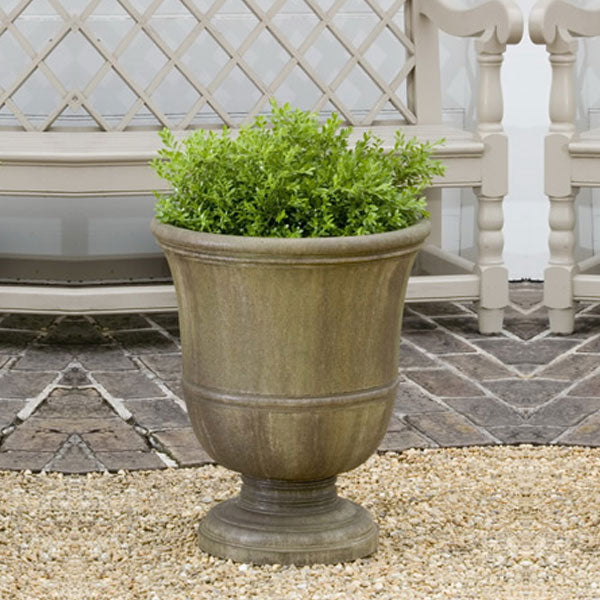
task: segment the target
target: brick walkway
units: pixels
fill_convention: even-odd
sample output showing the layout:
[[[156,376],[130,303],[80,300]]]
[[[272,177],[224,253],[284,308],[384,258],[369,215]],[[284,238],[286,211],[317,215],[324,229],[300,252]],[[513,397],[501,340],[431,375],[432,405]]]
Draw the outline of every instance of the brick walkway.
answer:
[[[59,317],[28,315],[0,315],[0,469],[44,470],[71,473],[99,470],[144,469],[198,465],[210,461],[194,438],[182,399],[177,315],[171,313],[156,315],[118,315],[91,317]],[[541,302],[541,284],[511,284],[511,306],[507,311],[504,334],[491,337],[478,334],[472,305],[449,303],[411,304],[405,312],[401,360],[403,376],[394,415],[381,450],[401,450],[411,447],[461,446],[486,444],[545,443],[600,445],[600,305],[583,305],[578,313],[576,332],[570,336],[550,336]]]

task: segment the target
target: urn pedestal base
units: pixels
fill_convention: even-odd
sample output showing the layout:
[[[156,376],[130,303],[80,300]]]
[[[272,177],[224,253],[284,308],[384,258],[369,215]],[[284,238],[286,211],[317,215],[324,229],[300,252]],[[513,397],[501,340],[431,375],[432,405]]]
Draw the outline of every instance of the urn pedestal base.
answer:
[[[318,481],[296,482],[272,480],[263,480],[242,476],[242,488],[239,496],[214,506],[200,523],[198,530],[198,542],[201,549],[213,555],[238,562],[258,564],[286,564],[305,565],[317,563],[328,564],[349,561],[372,554],[376,550],[378,529],[367,510],[358,505],[337,495],[334,477]]]

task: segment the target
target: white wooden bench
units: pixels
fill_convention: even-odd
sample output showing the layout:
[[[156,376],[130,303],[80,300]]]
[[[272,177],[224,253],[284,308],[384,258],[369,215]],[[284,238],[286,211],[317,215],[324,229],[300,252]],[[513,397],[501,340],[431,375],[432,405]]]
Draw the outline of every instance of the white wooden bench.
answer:
[[[296,70],[319,92],[310,108],[325,114],[332,108],[360,134],[366,128],[391,141],[398,126],[408,135],[431,140],[446,139],[437,154],[447,166],[446,176],[427,193],[434,228],[429,243],[419,257],[417,274],[410,279],[407,301],[470,300],[478,301],[481,332],[499,332],[508,298],[507,270],[503,262],[502,201],[507,191],[507,142],[501,123],[503,114],[500,69],[506,44],[519,42],[522,34],[522,15],[513,0],[491,0],[471,9],[447,0],[365,0],[359,10],[370,12],[374,25],[369,34],[351,38],[338,17],[345,0],[326,2],[303,0],[304,9],[311,14],[311,25],[298,41],[284,37],[279,19],[291,9],[286,0],[275,0],[266,11],[263,0],[243,0],[254,21],[246,39],[236,48],[212,19],[224,2],[215,0],[206,13],[193,0],[178,0],[192,16],[192,27],[175,46],[169,45],[152,25],[153,13],[161,2],[152,2],[144,14],[137,11],[132,0],[113,0],[131,23],[131,30],[110,50],[90,24],[99,1],[91,0],[82,12],[71,14],[59,0],[49,2],[60,18],[59,28],[41,50],[28,47],[27,40],[15,34],[32,61],[0,95],[0,109],[13,112],[16,125],[0,132],[0,195],[74,197],[138,196],[165,186],[147,166],[160,144],[155,128],[137,128],[135,114],[142,108],[160,126],[167,126],[183,135],[189,128],[228,125],[235,127],[268,108],[269,96],[286,101],[286,79]],[[177,307],[172,285],[158,284],[73,286],[5,284],[0,286],[0,312],[92,313],[172,310]],[[470,132],[442,126],[438,30],[461,37],[475,36],[479,69],[476,131]],[[474,263],[441,250],[441,187],[474,188],[478,198],[478,259]],[[73,89],[56,78],[47,64],[49,55],[74,33],[83,37],[103,59],[96,75],[84,89]],[[35,71],[47,76],[60,98],[55,108],[35,124],[18,106],[14,96]],[[90,99],[101,77],[110,71],[126,83],[136,100],[128,112],[115,121],[100,112]],[[164,64],[151,80],[142,85],[123,63],[128,47],[141,31],[164,56]],[[226,56],[225,64],[210,83],[197,74],[184,56],[200,37],[208,35]],[[177,121],[163,110],[153,95],[174,71],[198,97]],[[222,104],[218,89],[234,70],[250,81],[258,92],[241,120]],[[288,56],[267,78],[246,55],[249,47],[262,36],[271,36]],[[373,69],[369,50],[381,34],[401,48],[406,60],[390,75]],[[324,79],[309,55],[323,34],[335,40],[347,58]],[[377,91],[367,111],[341,98],[345,82],[354,69]],[[92,126],[68,128],[61,122],[61,113],[70,110],[86,111]],[[0,9],[0,32],[13,31],[27,1],[23,0],[7,15]],[[197,118],[208,106],[215,119],[210,125]],[[335,57],[324,57],[334,66]]]
[[[551,330],[556,333],[571,333],[574,328],[575,304],[579,301],[600,301],[600,257],[594,256],[578,263],[576,259],[576,216],[575,197],[581,187],[600,187],[600,129],[576,130],[576,104],[579,100],[575,80],[575,63],[579,37],[591,37],[600,35],[600,8],[581,8],[563,0],[540,0],[530,14],[529,26],[531,39],[534,43],[546,45],[552,70],[549,114],[551,123],[545,144],[545,190],[550,202],[549,263],[545,271],[544,290],[544,304],[548,307]]]

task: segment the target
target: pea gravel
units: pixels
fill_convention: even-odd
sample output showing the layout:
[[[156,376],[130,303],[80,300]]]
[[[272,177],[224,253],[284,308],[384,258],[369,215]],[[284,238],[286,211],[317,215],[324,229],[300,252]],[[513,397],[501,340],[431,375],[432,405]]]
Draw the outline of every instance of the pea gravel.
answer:
[[[81,476],[0,472],[0,599],[5,600],[113,600],[254,599],[267,600],[458,599],[600,599],[600,449],[522,446],[427,450],[375,456],[359,469],[339,478],[340,493],[369,507],[380,525],[380,548],[374,556],[347,564],[305,567],[255,566],[214,559],[196,549],[194,529],[199,518],[218,501],[232,496],[238,488],[238,476],[220,467],[206,466],[200,468]]]

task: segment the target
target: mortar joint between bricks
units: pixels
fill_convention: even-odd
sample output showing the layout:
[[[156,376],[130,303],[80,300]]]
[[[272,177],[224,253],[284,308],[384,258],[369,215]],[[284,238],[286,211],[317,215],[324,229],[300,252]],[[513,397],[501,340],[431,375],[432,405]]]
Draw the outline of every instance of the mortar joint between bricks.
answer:
[[[176,336],[172,335],[169,331],[160,325],[152,319],[151,315],[145,313],[144,318],[149,322],[151,326],[151,330],[159,331],[161,334],[165,335],[168,339],[174,343],[179,350],[181,349],[181,345],[179,340]]]
[[[153,434],[149,433],[147,439],[151,446],[153,450],[155,450],[157,454],[166,456],[169,460],[174,462],[178,467],[179,465],[174,456],[170,453],[170,449],[165,445],[155,438]]]
[[[100,396],[104,399],[123,421],[127,422],[131,419],[133,419],[133,414],[123,405],[123,399],[114,397],[94,378],[92,373],[90,372],[88,376],[92,382],[92,388],[96,390]]]
[[[179,463],[175,459],[175,457],[170,454],[168,449],[165,445],[160,443],[149,431],[145,437],[148,443],[152,449],[160,459],[164,462],[167,467],[179,467]]]
[[[167,454],[156,449],[155,453],[161,461],[165,464],[167,468],[178,468],[179,464],[172,458]]]
[[[18,360],[24,356],[25,350],[23,350],[15,355],[9,357],[5,364],[0,368],[0,375],[9,372],[18,361]]]
[[[142,426],[138,425],[134,418],[132,417],[133,418],[126,422],[131,425],[137,433],[144,437],[148,437],[149,433],[150,433],[148,429]]]
[[[17,417],[22,421],[26,421],[54,390],[58,388],[58,382],[61,376],[61,372],[56,372],[57,374],[54,381],[46,386],[36,397],[29,398],[25,400],[26,402],[25,406],[17,413]]]

